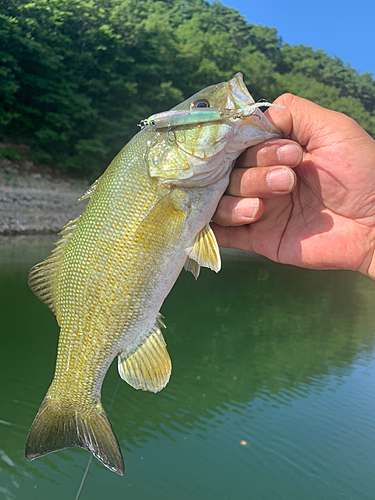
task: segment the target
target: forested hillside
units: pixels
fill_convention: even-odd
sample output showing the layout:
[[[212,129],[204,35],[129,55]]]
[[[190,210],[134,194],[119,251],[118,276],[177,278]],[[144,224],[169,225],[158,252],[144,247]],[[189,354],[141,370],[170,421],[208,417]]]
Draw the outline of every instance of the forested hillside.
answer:
[[[1,136],[3,140],[31,145],[46,159],[58,166],[73,169],[79,174],[94,177],[102,171],[114,155],[138,130],[136,124],[154,112],[167,109],[205,86],[231,78],[238,71],[243,72],[247,86],[255,99],[264,98],[271,100],[284,92],[292,92],[330,108],[346,113],[354,118],[375,137],[375,83],[370,73],[360,74],[337,58],[331,58],[323,51],[301,45],[292,47],[282,42],[275,29],[247,23],[240,13],[217,2],[209,3],[203,0],[3,0],[0,4],[0,114]]]

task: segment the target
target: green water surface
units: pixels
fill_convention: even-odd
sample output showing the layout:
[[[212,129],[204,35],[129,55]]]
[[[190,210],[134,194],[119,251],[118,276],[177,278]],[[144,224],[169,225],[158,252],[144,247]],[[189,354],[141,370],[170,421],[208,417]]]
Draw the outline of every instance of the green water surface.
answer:
[[[375,490],[375,283],[363,276],[349,272],[316,272],[278,265],[245,253],[224,253],[222,270],[218,275],[205,269],[196,283],[190,273],[183,272],[162,308],[167,328],[164,332],[173,366],[172,377],[167,387],[159,395],[136,391],[119,379],[115,364],[108,371],[102,391],[103,405],[107,410],[115,394],[109,416],[123,452],[126,465],[125,477],[119,477],[94,460],[91,465],[79,499],[184,500],[337,500],[374,500]],[[0,247],[0,499],[75,500],[90,454],[80,449],[65,450],[31,462],[24,460],[24,445],[28,430],[53,376],[58,330],[53,314],[31,294],[26,284],[29,267],[48,254],[55,238],[47,237],[2,238]]]

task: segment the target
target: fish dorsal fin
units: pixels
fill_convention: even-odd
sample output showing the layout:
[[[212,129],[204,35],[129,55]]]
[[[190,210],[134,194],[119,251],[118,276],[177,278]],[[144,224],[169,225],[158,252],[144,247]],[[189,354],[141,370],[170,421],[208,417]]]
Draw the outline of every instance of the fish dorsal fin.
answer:
[[[41,262],[33,266],[29,272],[28,283],[31,289],[38,299],[39,299],[56,314],[55,305],[55,292],[57,275],[67,246],[72,237],[80,217],[71,221],[63,227],[63,230],[59,233],[63,237],[55,244],[57,248],[54,248],[49,256]]]
[[[77,204],[78,203],[88,198],[91,198],[98,185],[101,178],[98,178],[83,195],[77,200]]]
[[[188,256],[185,266],[186,271],[191,271],[195,278],[197,279],[200,270],[200,266],[207,267],[216,272],[219,272],[221,268],[221,261],[219,247],[215,236],[209,224],[207,224],[198,234],[192,247],[191,247],[186,250]]]
[[[135,240],[138,240],[148,250],[151,246],[155,250],[159,245],[162,249],[170,242],[178,238],[181,234],[183,230],[189,204],[189,196],[180,190],[175,188],[170,191],[164,196],[159,201],[140,224],[135,233]]]
[[[136,389],[141,389],[145,391],[158,392],[166,386],[169,380],[171,372],[171,363],[169,355],[166,348],[166,344],[160,329],[165,326],[159,315],[153,327],[150,329],[148,337],[139,344],[136,348],[126,352],[121,353],[118,357],[118,370],[120,375],[123,380]]]

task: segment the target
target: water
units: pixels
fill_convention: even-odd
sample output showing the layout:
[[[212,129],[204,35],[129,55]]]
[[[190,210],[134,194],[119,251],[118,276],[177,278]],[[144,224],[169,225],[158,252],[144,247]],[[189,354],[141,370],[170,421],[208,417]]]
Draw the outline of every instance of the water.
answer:
[[[167,325],[165,336],[173,365],[172,378],[166,389],[157,395],[136,391],[123,382],[119,384],[115,365],[110,368],[103,387],[103,406],[108,409],[115,390],[118,389],[110,413],[110,419],[121,446],[126,464],[126,474],[122,479],[93,460],[80,496],[80,500],[105,498],[146,500],[228,500],[237,499],[272,500],[373,500],[375,488],[375,283],[363,276],[348,272],[316,272],[278,265],[243,253],[224,255],[222,271],[218,275],[205,269],[196,283],[190,273],[183,272],[162,309]],[[53,238],[49,237],[3,238],[0,243],[0,301],[1,323],[0,377],[1,391],[0,420],[0,499],[75,499],[90,454],[79,449],[65,450],[31,462],[24,460],[24,445],[28,430],[53,375],[58,331],[54,317],[28,290],[26,280],[29,267],[48,254]]]

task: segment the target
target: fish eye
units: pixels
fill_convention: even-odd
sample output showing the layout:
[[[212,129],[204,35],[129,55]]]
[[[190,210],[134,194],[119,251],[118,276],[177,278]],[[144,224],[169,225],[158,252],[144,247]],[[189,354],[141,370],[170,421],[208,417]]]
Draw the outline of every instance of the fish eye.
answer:
[[[210,107],[210,104],[208,100],[206,99],[197,99],[192,103],[191,107],[194,108],[206,108]]]

